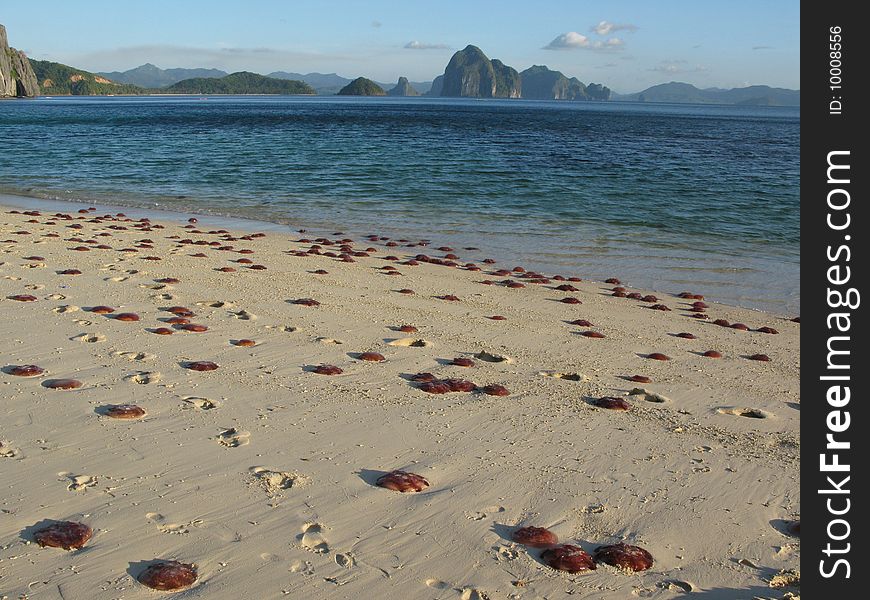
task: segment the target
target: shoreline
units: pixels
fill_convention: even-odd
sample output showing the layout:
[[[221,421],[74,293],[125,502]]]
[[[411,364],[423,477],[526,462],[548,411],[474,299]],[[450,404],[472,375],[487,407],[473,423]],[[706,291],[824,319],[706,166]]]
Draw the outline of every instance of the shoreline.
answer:
[[[390,246],[335,237],[302,241],[290,232],[213,229],[209,217],[191,224],[185,217],[145,221],[77,209],[11,214],[4,204],[0,228],[0,334],[5,338],[2,397],[6,417],[0,432],[0,454],[7,490],[0,515],[0,581],[9,595],[55,593],[71,597],[146,599],[154,595],[134,579],[149,560],[170,559],[197,564],[198,581],[189,593],[219,599],[292,595],[330,600],[356,596],[430,600],[435,597],[585,596],[618,600],[634,595],[675,600],[690,590],[716,598],[775,595],[770,578],[779,571],[799,568],[800,542],[789,529],[800,517],[800,324],[765,313],[706,302],[707,320],[691,318],[694,300],[667,295],[654,300],[613,297],[613,283],[538,279],[496,262],[475,271],[444,266],[451,249]],[[630,575],[603,564],[589,574],[568,575],[545,566],[540,551],[512,541],[513,531],[524,525],[549,528],[560,540],[592,552],[600,545],[621,542],[642,546],[655,557],[652,569]],[[95,535],[80,552],[38,547],[31,534],[41,524],[59,520],[83,522]],[[376,486],[382,474],[398,469],[422,475],[431,486],[414,495]],[[471,391],[432,393],[412,375],[470,382]],[[106,415],[111,405],[135,404],[145,415],[122,421]],[[44,371],[28,378],[11,372],[19,365],[36,365]],[[77,389],[49,389],[57,379],[77,379]],[[746,324],[745,329],[715,325],[713,319]],[[217,366],[209,372],[190,368],[205,360]],[[183,308],[192,323],[170,322]],[[418,252],[438,260],[408,262]]]
[[[332,232],[347,226],[337,223],[307,224],[301,219],[294,223],[282,223],[235,215],[227,215],[160,207],[145,207],[135,204],[116,204],[52,198],[44,198],[6,191],[0,193],[0,207],[13,204],[19,208],[32,209],[51,207],[57,211],[72,210],[72,204],[78,207],[92,206],[102,210],[135,212],[142,217],[169,219],[185,216],[194,216],[203,218],[214,227],[233,227],[252,232],[257,230],[283,232],[289,235],[299,235],[300,229],[305,230],[307,236],[313,235],[309,227],[314,227],[318,236],[323,235],[329,236]],[[791,318],[797,315],[757,307],[725,303],[734,307],[768,314],[782,318]],[[673,294],[678,292],[646,286],[651,293],[664,294]],[[401,237],[403,232],[397,231],[395,225],[391,225],[385,233]],[[361,238],[368,234],[354,230],[351,234]],[[451,243],[449,239],[440,241],[436,239],[431,241],[436,245],[442,242]],[[582,277],[586,279],[583,273],[570,273]],[[486,253],[487,248],[481,248],[479,252]],[[495,259],[502,260],[496,254]]]

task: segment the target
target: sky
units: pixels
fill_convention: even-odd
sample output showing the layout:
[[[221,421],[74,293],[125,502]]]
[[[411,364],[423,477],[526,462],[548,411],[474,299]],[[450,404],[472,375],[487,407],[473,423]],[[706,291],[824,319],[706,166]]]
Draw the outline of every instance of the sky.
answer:
[[[620,93],[636,92],[661,82],[682,81],[701,87],[740,87],[759,84],[799,89],[799,0],[707,1],[653,0],[440,0],[368,0],[364,1],[296,0],[144,0],[44,0],[26,2],[4,2],[0,15],[11,44],[33,58],[56,61],[90,71],[126,70],[150,62],[162,68],[218,68],[229,72],[245,70],[266,74],[275,71],[336,73],[348,77],[365,76],[381,82],[394,82],[401,75],[413,81],[429,81],[442,72],[453,53],[471,43],[520,71],[532,65],[545,65],[586,82],[599,82]]]

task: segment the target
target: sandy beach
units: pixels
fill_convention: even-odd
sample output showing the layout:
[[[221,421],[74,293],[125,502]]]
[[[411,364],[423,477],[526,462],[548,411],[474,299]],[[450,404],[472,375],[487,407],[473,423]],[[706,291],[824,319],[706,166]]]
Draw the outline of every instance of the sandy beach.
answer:
[[[481,250],[360,237],[226,230],[204,218],[142,221],[70,204],[66,214],[0,206],[0,325],[3,335],[0,440],[0,599],[143,599],[163,596],[135,579],[157,559],[196,564],[197,581],[175,598],[474,599],[782,598],[798,589],[776,586],[780,571],[799,568],[800,544],[793,526],[799,518],[799,326],[791,317],[722,305],[707,297],[692,313],[693,299],[585,279],[583,273],[527,275]],[[601,545],[623,542],[648,549],[655,562],[646,572],[628,572],[599,562],[596,570],[571,575],[546,566],[541,550],[511,540],[519,526],[547,527],[563,542],[592,552]],[[93,529],[93,537],[78,551],[39,546],[33,534],[53,521],[79,521]],[[401,493],[375,485],[379,477],[396,469],[421,475],[430,485],[418,493]],[[473,382],[473,391],[435,394],[439,387],[412,380],[418,373]],[[127,404],[143,408],[141,419],[109,417],[110,406]],[[629,411],[598,407],[602,397],[627,401]],[[29,377],[13,375],[15,366],[37,365],[44,371]],[[45,387],[61,378],[81,382],[75,390]],[[215,371],[192,371],[192,362],[217,364]],[[314,372],[321,364],[339,367],[336,376]],[[383,361],[360,360],[362,353],[379,353]],[[745,329],[715,325],[721,319]],[[438,261],[412,260],[420,253]]]

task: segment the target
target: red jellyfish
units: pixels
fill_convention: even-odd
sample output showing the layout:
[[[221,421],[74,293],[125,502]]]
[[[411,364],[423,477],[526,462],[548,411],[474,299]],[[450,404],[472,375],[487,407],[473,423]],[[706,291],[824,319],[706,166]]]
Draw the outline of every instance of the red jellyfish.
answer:
[[[568,572],[574,574],[594,570],[596,569],[596,565],[592,557],[581,548],[573,545],[566,544],[545,550],[541,555],[541,559],[549,566],[554,569]]]
[[[623,543],[598,547],[595,551],[595,560],[601,562],[623,569],[633,571],[643,571],[652,567],[653,563],[653,557],[648,551],[638,546],[630,545]]]
[[[429,482],[423,477],[419,475],[399,470],[396,470],[385,474],[378,478],[376,482],[377,486],[404,493],[415,492],[419,492],[429,487]]]
[[[515,530],[512,535],[512,540],[517,543],[536,548],[542,548],[559,544],[558,536],[546,528],[530,526],[526,526]]]

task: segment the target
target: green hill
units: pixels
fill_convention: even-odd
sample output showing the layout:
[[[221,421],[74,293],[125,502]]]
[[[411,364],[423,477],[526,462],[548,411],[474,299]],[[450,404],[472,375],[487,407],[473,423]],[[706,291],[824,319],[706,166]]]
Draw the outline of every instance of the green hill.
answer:
[[[236,72],[220,78],[194,78],[181,81],[156,91],[165,94],[195,94],[208,95],[235,94],[306,95],[312,95],[316,93],[312,87],[302,81],[276,79],[249,72]]]
[[[96,74],[51,61],[29,60],[44,95],[138,95],[148,93],[146,89],[127,84],[119,84]]]
[[[759,85],[742,88],[724,89],[700,89],[688,83],[676,82],[671,82],[650,87],[639,93],[624,95],[616,99],[623,101],[681,103],[708,104],[728,104],[782,106],[800,106],[800,91]]]
[[[337,95],[360,96],[385,96],[386,92],[376,83],[364,77],[359,77],[348,84],[339,91]]]

